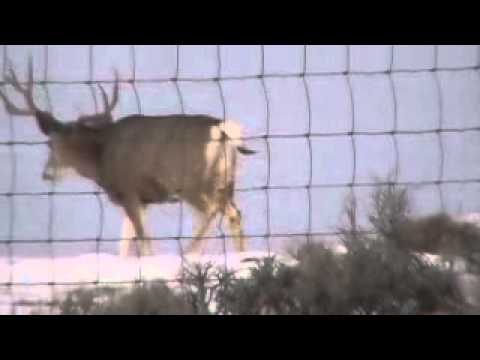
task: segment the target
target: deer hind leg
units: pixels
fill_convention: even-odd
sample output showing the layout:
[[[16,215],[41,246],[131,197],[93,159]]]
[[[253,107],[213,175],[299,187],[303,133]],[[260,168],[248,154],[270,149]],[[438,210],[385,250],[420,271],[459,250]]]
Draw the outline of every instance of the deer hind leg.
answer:
[[[209,234],[211,230],[211,226],[213,219],[218,215],[219,209],[216,202],[209,200],[205,195],[200,202],[195,204],[192,204],[197,211],[196,222],[193,241],[187,249],[187,253],[199,253],[203,248],[205,244],[206,240],[204,236]]]
[[[211,225],[213,220],[216,216],[218,212],[212,210],[205,214],[200,214],[200,220],[197,220],[197,224],[195,227],[196,229],[194,233],[194,238],[187,250],[187,253],[198,253],[204,248],[206,240],[204,236],[209,234],[211,230]]]
[[[239,252],[245,252],[245,240],[242,228],[242,224],[241,213],[235,205],[233,201],[229,201],[226,206],[224,213],[228,219],[230,231],[233,238],[236,249]]]
[[[146,211],[145,207],[139,201],[132,199],[124,203],[124,208],[127,215],[130,221],[133,226],[136,235],[135,240],[138,256],[151,256],[153,253],[151,245],[151,240],[147,237],[144,229],[145,215]],[[121,244],[126,249],[120,249],[128,254],[129,243],[131,239],[125,239],[129,242],[126,244]]]

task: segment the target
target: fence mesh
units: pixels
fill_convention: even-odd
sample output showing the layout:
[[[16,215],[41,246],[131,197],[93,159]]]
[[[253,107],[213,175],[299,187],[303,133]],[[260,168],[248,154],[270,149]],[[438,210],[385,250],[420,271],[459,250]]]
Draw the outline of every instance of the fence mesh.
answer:
[[[127,46],[130,66],[128,73],[121,73],[121,89],[131,88],[135,99],[134,112],[142,114],[144,109],[139,86],[146,84],[153,87],[168,83],[174,86],[180,113],[189,113],[182,84],[207,84],[215,86],[220,104],[219,118],[229,119],[229,105],[242,99],[229,98],[224,86],[231,82],[254,81],[260,84],[264,113],[264,133],[245,135],[244,140],[248,143],[263,143],[265,181],[262,185],[237,186],[236,193],[263,194],[265,214],[265,232],[245,233],[246,238],[263,239],[268,254],[277,251],[271,239],[299,239],[309,241],[339,234],[334,230],[319,231],[315,223],[319,216],[314,197],[315,191],[330,191],[341,189],[356,195],[363,189],[370,189],[391,183],[409,187],[427,186],[435,189],[439,210],[448,210],[445,187],[449,185],[474,185],[480,182],[478,171],[457,176],[446,176],[447,157],[453,146],[446,146],[446,137],[455,134],[477,137],[480,130],[479,113],[475,122],[459,121],[457,127],[446,123],[445,89],[442,85],[442,75],[464,73],[478,81],[480,65],[480,47],[475,47],[477,61],[467,66],[443,66],[440,61],[440,46],[432,46],[430,64],[420,68],[400,68],[397,59],[398,46],[388,46],[389,62],[385,69],[360,71],[353,66],[352,52],[363,50],[344,45],[345,68],[338,71],[316,71],[318,58],[313,52],[314,46],[303,46],[298,52],[299,72],[266,71],[266,46],[258,46],[258,73],[242,75],[224,74],[225,55],[220,44],[216,49],[216,68],[212,70],[212,77],[182,76],[182,56],[192,56],[182,52],[182,46],[175,46],[176,66],[173,77],[146,78],[138,75],[140,70],[137,45]],[[46,140],[18,139],[15,122],[23,120],[8,114],[0,142],[3,157],[9,161],[9,176],[8,187],[3,186],[0,192],[2,227],[2,254],[6,260],[0,285],[3,293],[9,295],[4,300],[4,312],[17,313],[22,304],[14,294],[17,288],[41,287],[53,297],[57,288],[64,286],[111,284],[130,284],[132,280],[105,281],[101,275],[101,259],[96,257],[96,277],[90,281],[57,281],[54,275],[44,281],[22,281],[12,270],[19,256],[15,254],[15,244],[25,246],[47,244],[52,275],[60,270],[54,247],[59,244],[94,243],[96,255],[100,254],[104,243],[116,244],[121,237],[103,236],[107,220],[103,189],[64,191],[51,184],[48,191],[28,190],[28,185],[17,188],[21,172],[18,158],[22,147],[45,147]],[[59,87],[71,85],[83,86],[88,90],[97,112],[101,108],[96,95],[96,84],[112,84],[114,79],[96,78],[95,63],[109,59],[98,59],[97,46],[88,46],[88,72],[83,80],[51,78],[52,61],[59,65],[59,59],[52,59],[52,46],[36,46],[33,60],[43,65],[43,69],[35,68],[35,84],[44,93],[46,110],[53,111],[56,106],[50,94],[53,86]],[[79,197],[92,197],[98,210],[86,209],[98,212],[96,235],[92,237],[72,238],[54,236],[54,220],[59,214],[56,205],[56,198],[66,198],[73,202]],[[399,118],[408,116],[409,112],[401,102],[400,96],[405,97],[405,90],[398,91],[408,79],[408,75],[426,77],[434,94],[436,124],[411,130],[399,123]],[[332,78],[343,83],[346,89],[344,101],[348,107],[349,125],[340,131],[321,131],[318,124],[324,120],[315,115],[320,102],[319,94],[314,88],[314,82]],[[305,105],[306,123],[305,129],[290,132],[276,128],[272,131],[276,93],[282,85],[281,79],[292,79],[301,83],[302,94],[291,94],[292,101],[301,96]],[[308,161],[301,164],[306,174],[301,184],[284,184],[273,176],[279,172],[272,170],[272,161],[279,142],[288,150],[288,141],[304,140]],[[15,238],[16,216],[21,210],[16,199],[34,197],[47,199],[47,236],[43,238]],[[305,193],[304,207],[297,210],[306,214],[305,232],[276,231],[272,223],[278,223],[272,197],[273,191],[296,191]],[[343,181],[320,182],[315,179],[319,171],[335,171],[328,168],[319,169],[316,148],[320,142],[331,139],[343,139],[350,144],[350,155],[345,154],[328,164],[338,166],[346,158],[351,169],[349,178]],[[365,181],[358,171],[367,166],[364,153],[360,158],[359,152],[364,143],[375,143],[388,138],[392,145],[394,158],[389,167],[392,177],[387,181]],[[436,137],[436,149],[424,149],[438,154],[436,163],[427,165],[436,172],[435,177],[411,180],[401,174],[401,165],[411,153],[409,148],[416,138]],[[383,92],[389,92],[392,121],[390,128],[386,128],[387,120],[378,123],[380,128],[371,130],[358,124],[359,114],[363,114],[365,97],[375,96],[374,90],[370,95],[369,79],[380,79],[387,85]],[[184,232],[184,203],[180,203],[175,236],[154,236],[152,242],[175,241],[178,257],[184,267],[184,245],[193,238]],[[22,56],[21,47],[3,46],[3,74],[7,74],[9,59]],[[228,262],[228,243],[230,236],[221,230],[220,238],[225,267]],[[479,159],[467,151],[462,156]],[[467,138],[462,136],[457,143],[459,147]],[[367,87],[362,88],[357,81],[366,81]],[[376,110],[386,119],[383,107]],[[0,87],[7,89],[6,83],[2,80]],[[137,281],[142,278],[140,265]],[[431,100],[420,98],[420,104]],[[248,158],[244,167],[249,171]],[[336,155],[334,148],[329,154]],[[478,203],[478,196],[473,202]]]

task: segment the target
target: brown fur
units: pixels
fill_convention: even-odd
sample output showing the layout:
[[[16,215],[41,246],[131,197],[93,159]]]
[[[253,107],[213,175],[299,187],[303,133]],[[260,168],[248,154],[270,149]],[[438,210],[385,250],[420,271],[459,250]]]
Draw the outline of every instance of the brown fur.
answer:
[[[29,83],[26,89],[20,86],[13,71],[9,79],[15,89],[24,95],[29,109],[20,109],[0,92],[7,111],[13,114],[31,115],[36,118],[39,129],[50,138],[50,156],[44,172],[44,179],[53,180],[58,179],[58,169],[73,168],[80,175],[93,181],[105,190],[111,201],[123,207],[133,226],[138,239],[143,239],[140,254],[146,255],[151,254],[151,244],[144,229],[143,216],[148,205],[174,201],[181,199],[193,207],[199,215],[200,220],[191,250],[199,250],[202,244],[201,237],[208,231],[211,221],[219,214],[226,215],[238,250],[243,251],[245,247],[241,223],[241,214],[233,201],[237,152],[247,155],[255,153],[241,145],[241,141],[231,141],[229,130],[238,127],[231,122],[231,127],[223,126],[222,120],[204,115],[184,115],[152,116],[134,115],[121,118],[114,122],[111,113],[118,99],[118,79],[115,83],[113,100],[110,104],[104,89],[100,86],[104,102],[105,112],[79,117],[76,121],[65,123],[59,121],[50,113],[39,110],[35,105],[32,95],[32,68],[30,63]]]

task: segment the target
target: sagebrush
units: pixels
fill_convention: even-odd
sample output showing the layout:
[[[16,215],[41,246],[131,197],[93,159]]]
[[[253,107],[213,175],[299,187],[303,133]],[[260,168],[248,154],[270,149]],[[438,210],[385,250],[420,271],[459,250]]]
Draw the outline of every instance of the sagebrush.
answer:
[[[456,273],[449,267],[438,266],[426,260],[421,253],[428,252],[444,256],[448,259],[459,257],[473,263],[480,247],[480,231],[475,225],[457,222],[444,214],[437,214],[427,217],[418,218],[410,215],[408,193],[392,185],[380,188],[371,197],[373,205],[368,219],[374,231],[366,231],[358,226],[356,202],[352,198],[347,202],[345,213],[347,221],[340,229],[340,239],[345,248],[344,252],[339,253],[321,242],[313,241],[300,247],[292,254],[296,261],[294,265],[285,265],[272,256],[261,259],[250,259],[252,265],[246,277],[238,277],[235,273],[216,268],[209,264],[204,265],[196,264],[186,267],[180,277],[180,284],[174,289],[162,281],[136,285],[129,290],[104,287],[99,289],[78,289],[68,294],[66,298],[58,303],[58,309],[60,314],[195,314],[199,315],[220,314],[224,315],[297,314],[389,314],[476,313],[476,308],[466,302],[458,285]]]

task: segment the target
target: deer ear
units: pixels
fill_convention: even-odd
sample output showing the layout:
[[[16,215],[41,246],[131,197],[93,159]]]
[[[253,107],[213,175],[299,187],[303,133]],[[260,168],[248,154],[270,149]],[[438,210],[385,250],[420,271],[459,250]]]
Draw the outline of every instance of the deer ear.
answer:
[[[37,111],[35,115],[36,117],[37,123],[39,127],[43,134],[48,135],[52,133],[53,132],[58,132],[62,130],[63,126],[61,122],[60,122],[50,113],[49,112]]]

